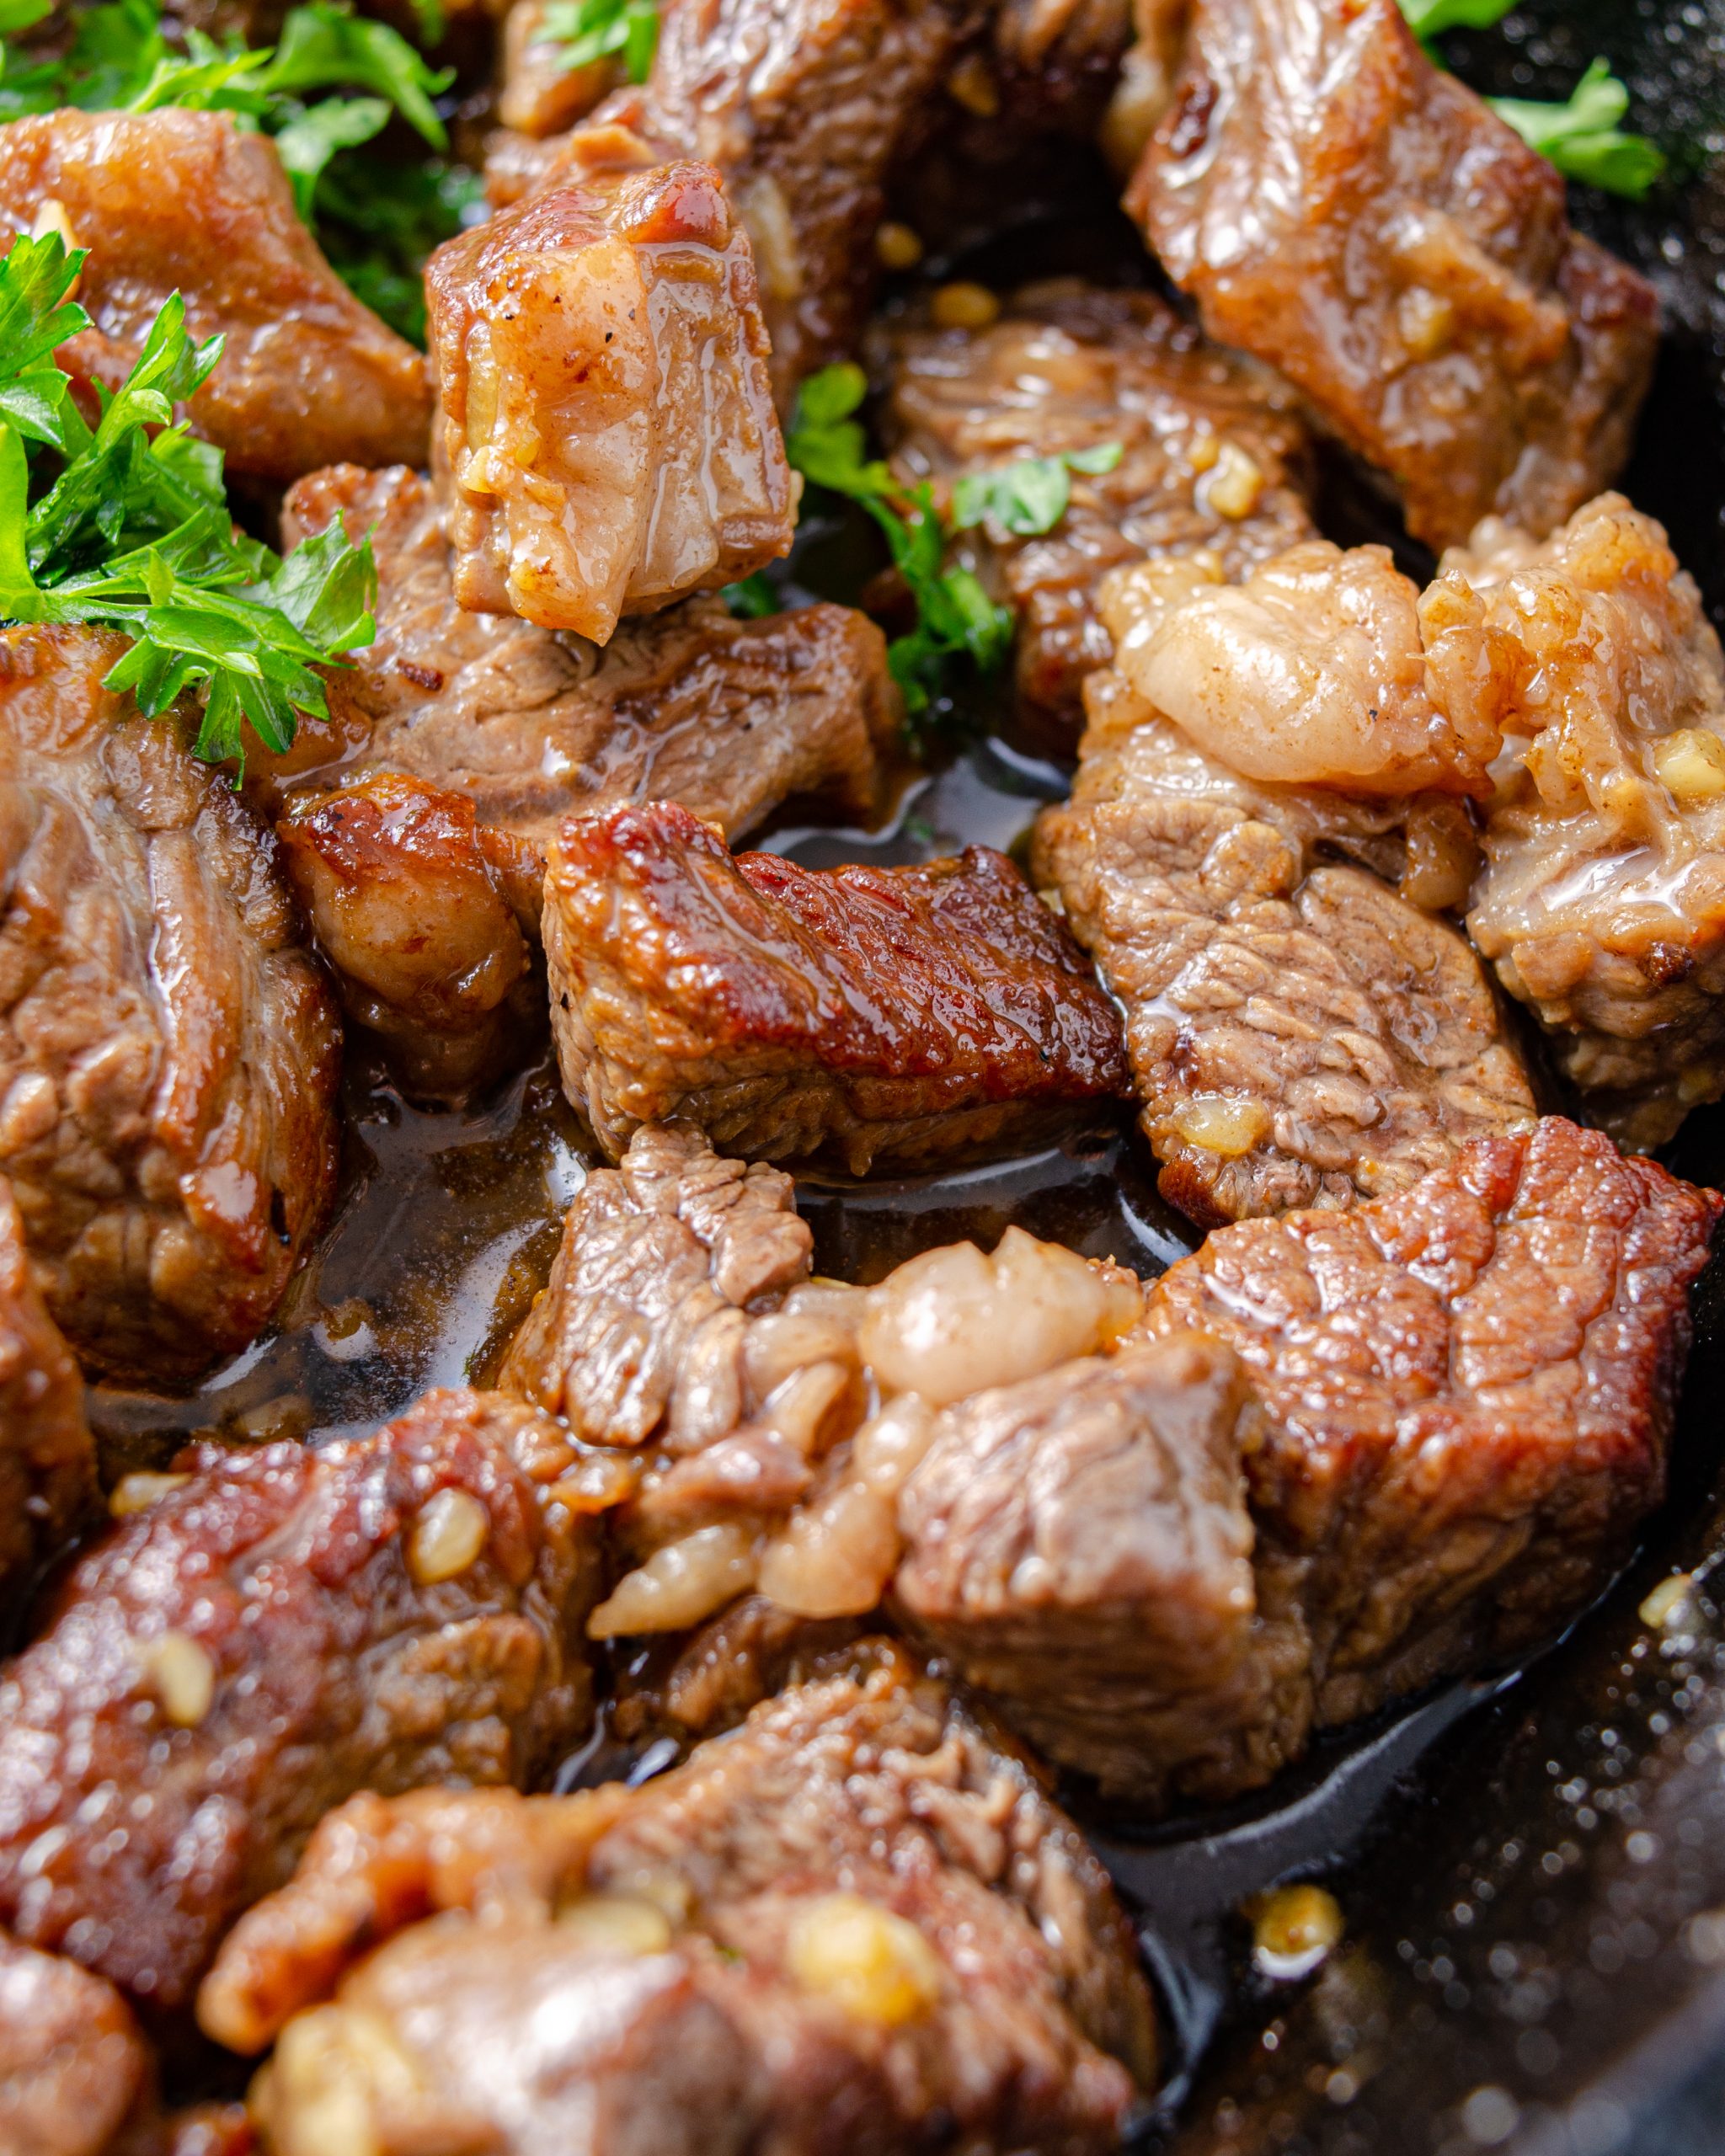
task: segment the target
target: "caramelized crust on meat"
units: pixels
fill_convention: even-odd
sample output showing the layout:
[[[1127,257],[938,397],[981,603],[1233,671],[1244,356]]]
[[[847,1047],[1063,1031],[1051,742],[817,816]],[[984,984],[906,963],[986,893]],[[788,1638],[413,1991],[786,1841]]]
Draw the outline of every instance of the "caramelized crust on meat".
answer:
[[[1258,1540],[1258,1590],[1295,1601],[1311,1640],[1310,1716],[1321,1725],[1346,1721],[1446,1671],[1517,1651],[1546,1635],[1599,1590],[1663,1491],[1667,1445],[1691,1330],[1687,1292],[1703,1267],[1722,1201],[1616,1149],[1605,1135],[1551,1117],[1526,1135],[1477,1141],[1408,1192],[1343,1213],[1312,1211],[1220,1230],[1153,1285],[1147,1300],[1147,1331],[1170,1338],[1193,1328],[1234,1348],[1266,1413],[1263,1435],[1243,1463]]]
[[[1338,436],[1400,488],[1410,530],[1435,547],[1459,542],[1490,511],[1543,535],[1613,478],[1626,457],[1658,338],[1655,295],[1642,277],[1567,227],[1562,179],[1470,90],[1430,63],[1391,0],[1196,0],[1184,73],[1126,197],[1170,276],[1196,298],[1210,334],[1274,364]]]
[[[295,1881],[236,1933],[200,2000],[206,2025],[251,2049],[281,2030],[257,2105],[274,2156],[312,2156],[320,2097],[340,2085],[387,2156],[463,2121],[477,2143],[515,2156],[542,2146],[622,2147],[646,2130],[660,2156],[838,2148],[872,2156],[915,2147],[1084,2156],[1115,2148],[1128,2108],[1155,2068],[1151,2010],[1127,1927],[1100,1867],[1023,1765],[881,1644],[837,1673],[760,1708],[743,1729],[644,1787],[544,1799],[360,1799],[323,1824]],[[334,2004],[286,2017],[334,1991]]]
[[[1496,789],[1482,820],[1483,868],[1469,899],[1469,931],[1509,993],[1530,1006],[1552,1035],[1559,1065],[1620,1143],[1647,1150],[1671,1138],[1689,1108],[1725,1091],[1725,662],[1692,580],[1679,568],[1660,526],[1610,494],[1589,505],[1538,548],[1504,526],[1482,526],[1467,551],[1448,555],[1433,593],[1474,594],[1509,683]]]
[[[152,2156],[157,2147],[154,2069],[147,2045],[127,2005],[113,1987],[67,1959],[33,1951],[0,1933],[0,2147],[10,2156]]]
[[[931,478],[941,489],[962,475],[998,470],[1017,459],[1120,446],[1121,460],[1109,473],[1072,475],[1071,505],[1051,531],[1017,536],[991,522],[959,543],[980,555],[985,575],[1017,611],[1017,686],[1025,703],[1076,721],[1084,675],[1108,661],[1114,647],[1096,606],[1097,587],[1110,568],[1146,558],[1211,553],[1231,579],[1310,535],[1306,436],[1290,392],[1265,371],[1216,347],[1151,293],[1103,291],[1062,280],[1022,291],[995,324],[980,330],[937,329],[914,318],[882,339],[891,387],[885,421],[895,472],[907,484]]]
[[[276,870],[274,846],[218,773],[194,760],[179,720],[147,721],[100,684],[123,644],[95,632],[14,628],[0,639],[0,1166],[10,1179],[47,1305],[88,1367],[145,1385],[180,1385],[256,1337],[328,1214],[335,1175],[338,1029],[333,1005]]]
[[[426,266],[427,308],[440,403],[439,455],[450,476],[455,599],[465,609],[505,613],[606,643],[622,614],[656,611],[680,598],[745,577],[788,551],[794,527],[790,481],[766,371],[768,345],[749,241],[710,165],[663,163],[624,129],[587,131],[585,164],[558,185],[444,243]]]
[[[0,220],[27,231],[48,202],[62,210],[75,243],[89,250],[77,294],[94,323],[60,354],[72,376],[115,389],[136,360],[153,316],[173,291],[183,296],[188,331],[196,339],[224,336],[222,359],[189,407],[195,426],[226,452],[230,470],[283,481],[345,458],[364,465],[424,460],[432,405],[422,356],[356,299],[328,265],[298,212],[272,141],[262,133],[239,131],[231,114],[171,108],[138,114],[60,109],[0,125]]]
[[[791,795],[820,794],[852,817],[874,814],[882,755],[895,732],[897,708],[880,631],[856,611],[825,604],[758,621],[734,620],[718,599],[695,600],[654,619],[624,624],[602,654],[511,617],[468,614],[456,605],[442,508],[425,480],[402,468],[371,473],[344,466],[301,482],[285,506],[285,538],[289,544],[342,517],[356,541],[372,527],[380,584],[377,642],[330,678],[330,725],[305,726],[286,760],[254,754],[248,766],[266,784],[329,765],[401,773],[471,796],[480,822],[544,842],[563,816],[646,798],[676,800],[738,837]]]
[[[381,1037],[403,1086],[414,1097],[457,1100],[507,1067],[513,1053],[543,1031],[543,986],[532,979],[529,937],[537,937],[540,875],[536,848],[505,833],[478,830],[471,799],[386,773],[330,791],[294,795],[277,827],[286,876],[334,973],[349,1018]]]
[[[66,1579],[47,1628],[0,1680],[0,1916],[27,1942],[61,1949],[162,2010],[185,2005],[228,1924],[283,1880],[318,1817],[360,1787],[398,1790],[429,1782],[514,1783],[540,1771],[586,1728],[591,1690],[579,1630],[598,1582],[590,1529],[558,1492],[576,1454],[561,1428],[519,1401],[458,1391],[433,1393],[376,1436],[311,1449],[292,1443],[193,1455],[185,1480],[93,1544]]]
[[[1126,1040],[1144,1133],[1160,1161],[1162,1194],[1202,1225],[1309,1204],[1343,1206],[1407,1187],[1471,1138],[1524,1128],[1535,1114],[1532,1091],[1477,959],[1459,932],[1422,906],[1461,902],[1474,863],[1471,836],[1453,803],[1373,803],[1314,787],[1253,786],[1207,756],[1107,669],[1086,684],[1089,723],[1071,803],[1039,819],[1032,873],[1060,893],[1069,922],[1127,1010]]]
[[[730,1151],[770,1159],[834,1158],[859,1175],[879,1161],[921,1165],[978,1148],[1006,1145],[1126,1089],[1117,1017],[1065,931],[1003,856],[974,847],[959,859],[886,871],[858,865],[813,873],[772,855],[729,856],[718,835],[683,808],[659,803],[565,823],[550,851],[544,931],[564,1087],[613,1160],[643,1122],[693,1121]]]
[[[43,1567],[60,1552],[86,1514],[95,1496],[95,1452],[85,1418],[83,1379],[65,1341],[44,1305],[26,1251],[23,1225],[10,1188],[0,1177],[0,1627],[19,1609]]]

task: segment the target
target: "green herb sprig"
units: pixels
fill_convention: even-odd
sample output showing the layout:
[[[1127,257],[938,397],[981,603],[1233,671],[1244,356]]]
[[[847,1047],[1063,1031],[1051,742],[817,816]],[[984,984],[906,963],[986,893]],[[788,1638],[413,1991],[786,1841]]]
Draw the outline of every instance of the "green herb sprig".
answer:
[[[658,0],[551,0],[543,14],[537,40],[555,47],[562,69],[569,72],[620,54],[628,81],[638,84],[647,80],[656,53],[660,32]]]
[[[70,294],[85,257],[54,234],[19,237],[0,262],[0,616],[12,622],[96,626],[124,632],[131,645],[104,679],[109,688],[132,692],[146,715],[160,716],[189,692],[203,699],[195,754],[211,761],[243,760],[243,722],[278,753],[291,745],[300,715],[327,716],[326,690],[315,669],[374,640],[377,580],[369,538],[355,547],[336,524],[282,560],[260,542],[237,534],[227,500],[221,452],[174,423],[175,409],[206,381],[221,355],[221,339],[194,343],[177,293],[160,308],[125,383],[111,396],[99,388],[99,419],[92,430],[80,411],[55,350],[90,323]]]
[[[865,430],[855,416],[867,392],[866,376],[855,364],[843,363],[820,370],[803,382],[786,443],[788,458],[805,478],[857,503],[878,524],[917,612],[916,629],[891,641],[888,660],[912,716],[924,712],[943,686],[951,661],[965,657],[985,675],[1001,665],[1010,648],[1014,619],[1010,611],[992,602],[972,570],[945,565],[946,534],[927,483],[909,490],[900,486],[883,461],[868,458]]]
[[[1594,60],[1566,102],[1488,97],[1486,103],[1536,152],[1548,159],[1564,177],[1628,199],[1641,200],[1668,168],[1664,152],[1649,137],[1621,131],[1619,125],[1627,111],[1630,93],[1602,59]],[[1432,40],[1450,29],[1490,28],[1509,13],[1515,0],[1398,0],[1402,15],[1439,66],[1444,63]]]
[[[434,71],[409,42],[387,24],[353,13],[345,0],[315,0],[289,10],[277,45],[253,48],[187,30],[183,45],[169,41],[158,0],[112,0],[82,13],[65,56],[40,62],[14,45],[0,45],[0,120],[60,108],[147,112],[170,106],[232,112],[237,125],[270,134],[291,183],[301,216],[315,228],[333,264],[358,294],[403,334],[423,343],[424,305],[419,275],[430,249],[462,227],[479,194],[478,178],[447,161],[448,135],[435,102],[452,83],[452,71]],[[434,153],[418,161],[354,157],[398,115]],[[52,0],[0,0],[0,36],[14,39],[49,12]],[[421,31],[439,34],[442,18],[435,0],[422,0]]]
[[[1106,442],[1087,451],[1041,456],[1024,456],[985,471],[960,476],[952,488],[951,529],[964,531],[989,523],[1008,535],[1028,536],[1046,534],[1060,522],[1070,504],[1071,474],[1101,475],[1114,470],[1121,460],[1123,447],[1119,442]]]

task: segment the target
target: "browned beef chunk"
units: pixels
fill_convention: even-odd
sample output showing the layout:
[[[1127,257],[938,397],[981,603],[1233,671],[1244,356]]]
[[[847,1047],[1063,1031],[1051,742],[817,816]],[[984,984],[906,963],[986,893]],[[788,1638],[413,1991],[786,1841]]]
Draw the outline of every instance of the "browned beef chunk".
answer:
[[[1567,226],[1562,180],[1470,90],[1428,61],[1391,0],[1197,0],[1184,72],[1127,196],[1173,280],[1195,296],[1210,335],[1269,361],[1298,387],[1338,436],[1400,488],[1410,530],[1436,547],[1464,540],[1477,519],[1494,510],[1542,535],[1611,480],[1625,459],[1657,340],[1656,300],[1646,280]]]
[[[1524,1128],[1535,1113],[1532,1090],[1477,959],[1457,930],[1424,908],[1462,903],[1477,857],[1463,807],[1442,793],[1377,802],[1324,787],[1260,784],[1239,778],[1131,690],[1123,671],[1108,668],[1087,681],[1087,728],[1071,803],[1039,819],[1032,873],[1060,894],[1069,922],[1127,1010],[1126,1038],[1145,1134],[1160,1161],[1162,1193],[1202,1225],[1303,1205],[1343,1205],[1407,1187],[1469,1139]],[[1124,586],[1107,612],[1119,643],[1134,635],[1134,591]]]
[[[280,779],[328,764],[403,774],[469,795],[481,822],[544,842],[564,815],[649,797],[676,800],[740,836],[792,794],[820,794],[852,815],[874,810],[881,754],[895,730],[896,710],[880,631],[857,611],[825,604],[759,621],[734,621],[718,599],[695,600],[653,620],[624,624],[602,654],[515,619],[471,614],[456,606],[443,511],[426,481],[403,469],[367,473],[348,466],[302,481],[287,499],[287,536],[296,540],[342,516],[355,539],[374,526],[380,582],[377,641],[331,680],[331,724],[306,727],[286,760],[253,756],[259,777]]]
[[[1081,2156],[1112,2148],[1155,2061],[1151,2012],[1128,1929],[1100,1868],[1026,1769],[893,1651],[881,1648],[759,1709],[742,1729],[644,1788],[544,1799],[360,1799],[323,1824],[294,1882],[237,1932],[200,1999],[206,2026],[249,2050],[281,2031],[255,2105],[273,2156],[319,2156],[317,2121],[339,2089],[384,2156],[454,2139],[512,2156],[552,2147],[590,2156],[706,2156],[766,2148],[798,2156],[841,2148],[864,2156],[943,2148]]]
[[[429,1782],[514,1783],[543,1769],[587,1725],[591,1693],[579,1630],[597,1582],[590,1529],[558,1486],[576,1459],[562,1428],[517,1401],[457,1391],[433,1393],[375,1437],[313,1450],[287,1442],[243,1452],[200,1451],[183,1481],[123,1520],[83,1555],[66,1580],[45,1631],[0,1678],[0,1916],[28,1943],[62,1950],[160,2010],[184,2006],[228,1924],[251,1903],[283,1881],[318,1817],[360,1787],[396,1791]]]
[[[1619,1142],[1647,1149],[1669,1139],[1689,1109],[1725,1090],[1725,662],[1692,580],[1679,568],[1660,527],[1614,495],[1589,504],[1539,548],[1503,527],[1482,526],[1468,552],[1447,557],[1437,590],[1462,579],[1479,593],[1512,681],[1496,790],[1482,819],[1483,870],[1470,897],[1468,930],[1506,988],[1551,1030],[1560,1066]]]
[[[867,1615],[879,1606],[900,1556],[897,1495],[929,1440],[935,1411],[987,1385],[1029,1377],[1103,1348],[1140,1321],[1142,1298],[1135,1276],[1009,1229],[991,1257],[963,1243],[912,1259],[871,1290],[809,1278],[812,1235],[794,1212],[792,1181],[777,1170],[718,1159],[694,1131],[645,1127],[634,1135],[619,1171],[594,1173],[571,1209],[549,1283],[505,1356],[498,1383],[566,1417],[585,1438],[630,1449],[615,1465],[613,1544],[630,1566],[588,1623],[597,1636],[681,1634],[757,1588],[797,1627]],[[789,1636],[738,1610],[733,1629],[689,1644],[690,1668],[664,1674],[665,1710],[674,1721],[700,1728],[732,1716],[789,1647]],[[734,1646],[756,1664],[753,1673],[707,1666]]]
[[[624,129],[590,130],[579,174],[445,243],[426,266],[426,296],[440,403],[438,453],[451,478],[450,526],[457,603],[607,642],[623,613],[654,612],[680,598],[745,577],[788,551],[794,526],[790,479],[766,374],[767,345],[750,244],[710,165],[665,163]]]
[[[1674,1397],[1690,1334],[1687,1299],[1722,1203],[1573,1124],[1548,1118],[1529,1137],[1477,1141],[1407,1193],[1343,1213],[1311,1211],[1218,1230],[1149,1291],[1144,1345],[970,1398],[945,1412],[900,1500],[905,1550],[896,1598],[931,1643],[1054,1758],[1139,1801],[1228,1794],[1266,1781],[1317,1726],[1348,1721],[1441,1675],[1522,1649],[1554,1630],[1597,1592],[1661,1492]]]
[[[151,722],[99,685],[123,645],[96,633],[14,629],[0,638],[0,1148],[48,1307],[88,1367],[146,1384],[181,1384],[253,1339],[272,1314],[333,1197],[337,1145],[335,1012],[276,870],[274,845],[218,774],[192,759],[179,721]]]
[[[624,72],[618,56],[607,56],[575,67],[567,64],[566,43],[556,37],[556,17],[547,22],[555,0],[515,0],[503,17],[499,63],[497,115],[504,127],[537,141],[568,129],[593,109],[621,80]]]
[[[387,773],[325,792],[296,794],[277,827],[286,876],[335,974],[349,1018],[382,1038],[405,1089],[415,1097],[457,1100],[501,1070],[543,1030],[543,987],[531,978],[530,938],[537,938],[539,904],[537,850],[505,833],[479,829],[470,798]]]
[[[18,1207],[4,1179],[0,1177],[0,1625],[10,1621],[45,1564],[61,1551],[95,1496],[94,1449],[84,1415],[83,1380],[64,1339],[45,1308],[30,1266]]]
[[[273,145],[264,135],[238,131],[230,114],[172,108],[145,113],[88,113],[66,108],[0,125],[0,218],[28,230],[48,203],[58,204],[76,243],[90,250],[77,296],[94,323],[61,353],[72,375],[115,387],[137,357],[153,315],[173,291],[182,295],[192,336],[226,338],[223,358],[190,407],[195,425],[226,451],[231,469],[283,481],[344,458],[370,465],[425,457],[431,403],[422,356],[356,300],[328,266],[298,214]]]
[[[678,1119],[698,1124],[729,1150],[762,1159],[832,1158],[859,1174],[879,1161],[912,1166],[1014,1144],[1127,1090],[1117,1016],[1063,927],[1002,855],[972,847],[961,858],[886,871],[860,865],[813,873],[772,855],[731,856],[710,826],[672,803],[566,822],[550,851],[544,926],[556,1036],[566,1090],[613,1160],[640,1123]]]
[[[154,2070],[147,2046],[128,2008],[114,1987],[64,1958],[33,1951],[0,1934],[0,2146],[8,2156],[143,2156],[155,2147]]]
[[[895,328],[884,341],[891,377],[886,422],[895,472],[908,483],[931,478],[941,492],[957,478],[1008,468],[1012,460],[1120,446],[1120,462],[1108,473],[1073,476],[1071,506],[1049,533],[1017,536],[993,520],[961,542],[1017,615],[1017,678],[1019,696],[1030,706],[1076,721],[1084,675],[1109,659],[1113,644],[1096,609],[1097,586],[1109,569],[1143,558],[1206,552],[1230,579],[1310,535],[1305,431],[1289,392],[1263,371],[1215,347],[1151,294],[1102,291],[1067,281],[1027,289],[993,326],[977,330],[933,328],[918,319]]]

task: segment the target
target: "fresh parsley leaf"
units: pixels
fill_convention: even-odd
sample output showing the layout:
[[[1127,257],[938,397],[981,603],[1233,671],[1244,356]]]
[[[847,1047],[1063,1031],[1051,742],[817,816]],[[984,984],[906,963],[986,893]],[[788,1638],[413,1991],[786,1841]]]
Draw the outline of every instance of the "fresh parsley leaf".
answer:
[[[1023,456],[987,471],[960,476],[953,488],[951,524],[954,531],[971,529],[987,522],[1013,536],[1038,536],[1050,531],[1064,515],[1071,500],[1071,473],[1100,474],[1114,470],[1123,455],[1122,444],[1110,441],[1084,451],[1060,453],[1048,456]]]
[[[761,619],[774,615],[781,611],[778,596],[764,573],[757,572],[740,581],[723,586],[720,594],[734,617],[744,619]]]
[[[426,333],[422,271],[430,252],[482,213],[483,183],[467,168],[431,157],[415,163],[371,156],[362,151],[340,152],[318,180],[314,202],[317,231],[332,266],[361,300],[410,341],[423,344]]]
[[[333,0],[312,0],[312,4],[293,8],[284,20],[281,39],[262,79],[267,90],[279,97],[300,98],[307,91],[336,88],[365,91],[382,98],[436,151],[447,148],[447,132],[431,101],[454,82],[453,69],[434,73],[414,46],[388,24],[355,15]]]
[[[895,567],[916,608],[917,627],[889,643],[889,663],[913,717],[927,710],[944,684],[948,660],[964,655],[985,674],[1001,664],[1010,647],[1014,620],[1009,610],[994,604],[969,568],[945,566],[946,536],[927,483],[909,492],[899,487],[884,462],[867,458],[865,430],[854,416],[866,395],[867,378],[855,364],[843,363],[819,371],[803,383],[785,444],[789,462],[808,479],[857,502],[882,530]]]
[[[1401,11],[1413,29],[1423,42],[1452,29],[1490,27],[1500,20],[1515,3],[1515,0],[1399,0]]]
[[[52,13],[55,0],[0,0],[0,35],[9,35],[28,28]]]
[[[364,97],[350,99],[330,99],[303,109],[275,136],[279,158],[290,179],[302,218],[313,222],[319,181],[335,153],[372,140],[388,123],[391,108],[384,98]]]
[[[1665,170],[1666,158],[1658,146],[1646,136],[1621,131],[1617,125],[1626,112],[1630,93],[1602,58],[1594,60],[1565,104],[1498,98],[1488,100],[1494,110],[1535,150],[1549,159],[1565,177],[1632,200],[1642,200]]]
[[[658,0],[553,0],[544,11],[538,41],[559,48],[560,65],[569,72],[621,53],[628,81],[643,83],[649,74],[657,48],[660,29]]]
[[[84,258],[51,232],[39,239],[20,234],[0,263],[0,615],[14,621],[96,625],[124,632],[130,646],[104,678],[111,689],[131,691],[147,715],[159,715],[188,693],[204,701],[195,753],[211,760],[243,759],[244,723],[272,750],[290,746],[301,713],[326,714],[326,692],[316,668],[373,640],[376,576],[368,540],[357,547],[335,526],[284,560],[235,530],[227,501],[221,452],[174,423],[174,409],[205,381],[220,357],[221,339],[194,343],[177,293],[163,304],[125,382],[102,406],[92,430],[51,356],[56,344],[88,325],[88,314],[67,296]]]

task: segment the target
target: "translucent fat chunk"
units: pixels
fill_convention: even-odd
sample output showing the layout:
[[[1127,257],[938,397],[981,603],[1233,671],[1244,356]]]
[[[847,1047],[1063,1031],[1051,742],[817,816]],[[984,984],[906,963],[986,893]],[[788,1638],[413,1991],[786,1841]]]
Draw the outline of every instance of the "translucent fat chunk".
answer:
[[[470,611],[515,614],[542,627],[607,641],[624,612],[647,612],[747,575],[788,551],[793,523],[790,478],[768,382],[768,347],[749,242],[710,166],[685,162],[650,166],[635,139],[607,130],[593,153],[635,160],[595,167],[444,246],[427,271],[431,343],[441,397],[437,446],[450,471],[456,597]]]

